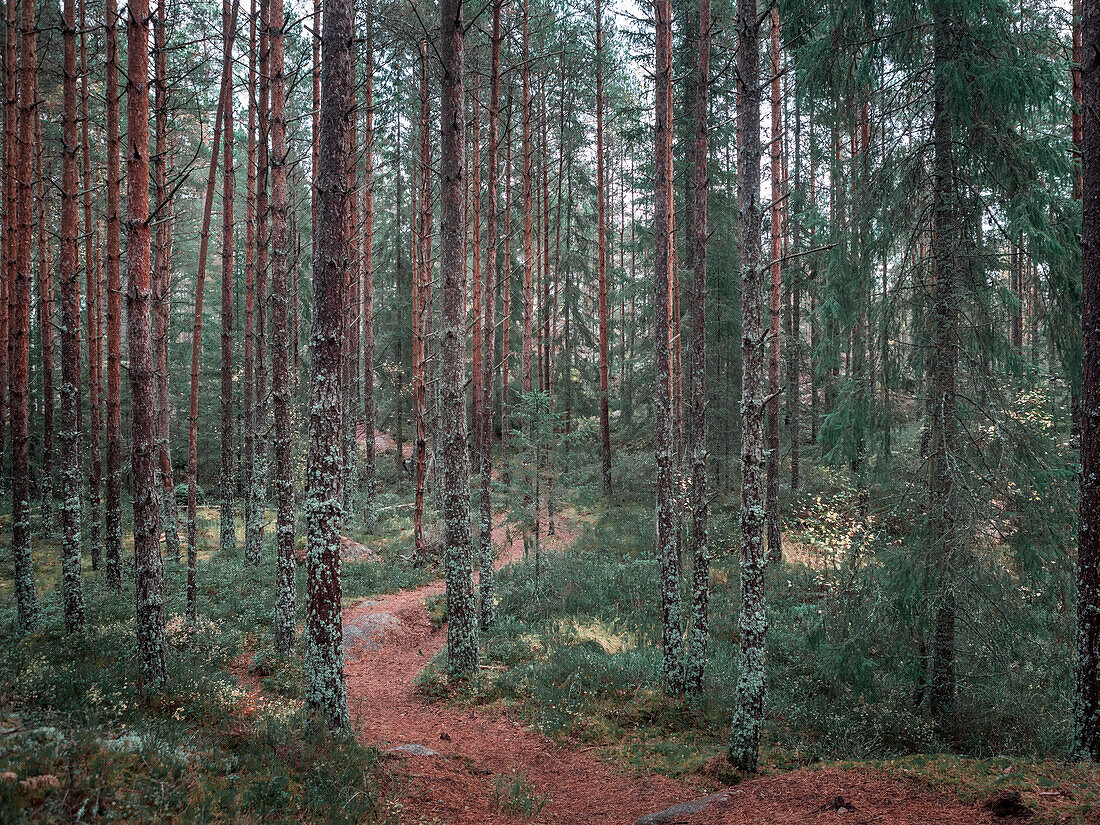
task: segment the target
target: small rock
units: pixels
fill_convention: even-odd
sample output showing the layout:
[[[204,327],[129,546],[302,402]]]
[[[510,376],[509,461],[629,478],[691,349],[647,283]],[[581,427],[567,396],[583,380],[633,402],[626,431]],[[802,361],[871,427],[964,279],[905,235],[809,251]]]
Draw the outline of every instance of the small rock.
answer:
[[[396,631],[401,625],[400,619],[393,614],[381,612],[360,616],[344,624],[343,631],[343,641],[345,649],[359,647],[369,651],[376,651],[381,649],[381,642],[386,634]]]
[[[732,792],[723,791],[675,805],[665,810],[644,815],[637,821],[637,825],[664,825],[664,823],[670,823],[682,817],[698,813],[720,804],[727,802],[736,791]]]
[[[446,731],[440,733],[440,737],[439,738],[444,741],[451,741],[451,737]]]
[[[399,753],[411,756],[439,756],[438,752],[417,743],[408,743],[389,749],[386,753]]]

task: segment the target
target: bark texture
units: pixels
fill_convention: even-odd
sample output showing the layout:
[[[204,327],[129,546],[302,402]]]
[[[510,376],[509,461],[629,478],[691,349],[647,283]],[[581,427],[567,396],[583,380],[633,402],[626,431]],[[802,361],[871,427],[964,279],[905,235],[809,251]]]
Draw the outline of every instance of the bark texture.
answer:
[[[349,720],[343,662],[339,529],[342,512],[341,421],[341,354],[349,239],[347,219],[347,164],[350,130],[349,115],[355,98],[351,79],[353,0],[331,0],[324,5],[317,191],[318,232],[314,271],[314,321],[311,337],[311,365],[309,442],[307,460],[307,560],[308,600],[306,640],[307,702],[312,711],[331,728],[348,728]]]
[[[127,24],[128,129],[127,133],[128,221],[128,316],[129,375],[132,406],[132,460],[136,596],[137,653],[145,682],[156,686],[167,678],[164,627],[163,571],[157,536],[158,519],[155,489],[156,447],[153,416],[154,388],[152,340],[150,324],[151,272],[150,260],[148,115],[149,111],[148,73],[149,30],[151,19],[148,0],[130,0]]]
[[[741,421],[742,425],[741,535],[740,554],[741,601],[739,620],[739,662],[734,717],[732,721],[729,754],[730,760],[740,771],[755,772],[757,768],[765,702],[765,635],[766,631],[764,573],[766,563],[763,434],[764,406],[763,402],[764,378],[762,319],[762,289],[760,177],[761,143],[760,139],[759,26],[756,0],[738,0],[737,14],[738,138],[737,167],[738,176],[742,379]]]
[[[656,23],[654,229],[655,248],[654,267],[654,376],[656,523],[655,540],[659,565],[662,620],[662,653],[661,676],[666,693],[676,695],[683,691],[683,638],[677,554],[677,532],[673,483],[673,469],[675,458],[670,360],[670,312],[672,245],[671,224],[672,151],[673,147],[671,71],[672,46],[671,3],[667,0],[654,0],[654,11]]]
[[[1100,115],[1100,5],[1089,1],[1085,6],[1082,37],[1082,75],[1083,113],[1082,169],[1083,217],[1082,231],[1084,300],[1083,313],[1083,383],[1080,450],[1081,454],[1081,480],[1078,539],[1074,728],[1074,747],[1079,756],[1100,762]]]
[[[469,500],[469,459],[465,407],[465,339],[466,327],[464,245],[465,238],[463,91],[463,25],[462,0],[441,0],[442,45],[441,174],[440,266],[443,282],[441,329],[441,413],[442,503],[444,523],[444,552],[448,624],[447,669],[451,676],[468,677],[476,674],[478,661],[478,624],[473,590]]]

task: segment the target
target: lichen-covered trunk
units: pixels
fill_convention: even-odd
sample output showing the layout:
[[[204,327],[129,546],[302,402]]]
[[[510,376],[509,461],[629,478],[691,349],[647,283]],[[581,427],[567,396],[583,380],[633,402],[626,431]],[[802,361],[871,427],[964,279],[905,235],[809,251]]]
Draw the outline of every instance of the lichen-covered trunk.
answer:
[[[246,561],[257,567],[261,562],[264,529],[266,524],[266,497],[269,462],[268,450],[269,434],[267,383],[267,313],[268,309],[267,290],[269,258],[269,203],[268,192],[269,172],[270,38],[268,1],[261,0],[255,8],[258,42],[258,64],[256,106],[256,157],[254,267],[253,289],[254,293],[254,326],[253,467],[249,493],[254,514],[252,543],[246,542]]]
[[[24,632],[35,630],[39,619],[31,546],[30,484],[28,414],[28,380],[30,333],[29,315],[31,304],[31,251],[33,231],[33,156],[37,65],[34,0],[23,0],[20,54],[18,126],[19,145],[16,152],[14,181],[16,214],[8,226],[16,231],[13,243],[15,258],[8,286],[11,298],[8,324],[10,357],[8,367],[12,461],[12,485],[11,540],[19,629]],[[65,622],[67,633],[77,631],[83,623],[83,603],[80,582],[79,524],[73,539],[67,530],[63,552]],[[69,506],[79,509],[79,462],[74,472],[66,472],[65,480],[74,487],[62,488],[66,497],[64,513],[74,516]],[[75,147],[67,143],[73,149],[71,181],[74,185],[72,209],[72,249],[75,253]],[[64,338],[63,356],[73,357],[73,336]],[[65,427],[75,426],[75,409],[65,407]],[[75,438],[72,451],[66,451],[64,458],[71,461],[75,455]],[[65,319],[79,309],[68,305]],[[65,401],[75,405],[75,394],[71,392]],[[75,337],[77,365],[79,356],[79,340]],[[69,294],[62,297],[73,301],[70,284]],[[75,118],[75,88],[72,112]],[[72,569],[75,554],[75,579]],[[65,377],[71,378],[71,366]]]
[[[444,550],[448,627],[447,668],[450,675],[465,678],[476,674],[478,659],[478,624],[473,590],[469,500],[469,461],[465,407],[465,345],[466,321],[463,243],[465,233],[463,111],[463,29],[462,0],[441,0],[441,52],[443,69],[441,115],[441,178],[440,266],[443,282],[441,329],[441,420],[442,498],[444,525]]]
[[[172,197],[168,187],[168,130],[167,19],[166,4],[159,4],[154,22],[154,88],[155,152],[153,159],[155,202],[162,215],[157,224],[153,250],[152,294],[154,319],[155,405],[155,436],[158,447],[160,514],[160,527],[164,535],[165,555],[176,563],[180,562],[180,543],[170,438],[170,406],[168,356],[171,274],[170,264]],[[118,225],[113,234],[108,226],[108,268],[118,272]],[[116,72],[116,94],[114,126],[117,146],[118,125]],[[114,250],[109,247],[113,240]]]
[[[596,145],[597,167],[597,228],[598,312],[600,404],[601,472],[604,497],[608,497],[612,494],[608,386],[608,329],[607,306],[607,230],[606,207],[606,180],[604,146],[603,46],[602,8],[599,0],[596,3]]]
[[[496,285],[501,264],[501,249],[498,229],[499,133],[499,97],[502,0],[493,0],[492,11],[488,153],[486,170],[487,184],[486,203],[487,222],[483,309],[484,314],[482,348],[479,356],[482,364],[481,431],[474,436],[481,440],[481,471],[479,573],[480,629],[487,630],[495,620],[494,553],[492,538],[492,471],[494,366],[496,317],[495,313]]]
[[[769,148],[770,152],[770,275],[768,353],[768,401],[766,407],[766,504],[768,557],[772,561],[781,561],[782,555],[779,500],[779,477],[780,305],[782,281],[781,272],[781,244],[783,225],[782,182],[782,95],[780,69],[780,36],[778,7],[773,5],[770,12],[771,124]]]
[[[105,569],[107,585],[117,593],[121,588],[122,562],[122,456],[121,407],[121,324],[122,306],[120,262],[121,221],[120,210],[120,152],[118,16],[115,0],[105,0],[106,78],[106,193],[105,256],[107,301],[106,421]]]
[[[288,333],[288,261],[289,257],[287,167],[286,85],[284,67],[283,0],[269,0],[270,27],[271,175],[271,224],[272,386],[275,432],[276,561],[276,593],[274,629],[276,651],[285,655],[293,650],[295,631],[295,561],[294,556],[295,520],[292,455],[293,444],[291,386],[288,365],[289,346]]]
[[[1086,4],[1082,37],[1087,58],[1082,67],[1082,87],[1084,112],[1082,154],[1083,184],[1082,264],[1083,268],[1083,371],[1080,452],[1081,464],[1078,545],[1076,574],[1077,592],[1074,724],[1074,749],[1079,756],[1100,763],[1100,115],[1100,5],[1091,2]]]
[[[155,486],[156,447],[153,416],[154,388],[152,338],[149,318],[151,277],[150,257],[148,116],[149,112],[148,63],[150,13],[148,0],[129,0],[127,23],[128,130],[127,136],[128,222],[128,313],[129,380],[132,404],[132,454],[137,654],[144,681],[152,685],[161,684],[167,677],[164,625],[163,571],[157,536],[158,520]]]
[[[39,290],[38,315],[40,335],[42,382],[42,462],[40,486],[41,517],[39,521],[39,532],[45,536],[54,529],[54,492],[53,483],[54,461],[54,306],[52,262],[47,237],[45,181],[46,173],[43,166],[40,113],[36,111],[35,145],[37,180],[38,260],[38,286]],[[108,576],[108,585],[113,585]]]
[[[671,5],[669,0],[654,0],[656,31],[655,54],[655,133],[654,222],[655,255],[654,260],[654,392],[656,485],[656,511],[655,550],[659,562],[662,623],[662,652],[661,677],[666,693],[676,695],[683,691],[683,633],[681,625],[680,586],[676,553],[675,495],[673,485],[674,444],[669,330],[670,326],[671,244],[670,190],[672,186],[671,42]]]
[[[741,534],[740,555],[741,601],[739,620],[739,660],[734,715],[731,727],[729,759],[740,770],[755,772],[757,768],[765,702],[765,639],[766,629],[764,575],[766,562],[763,434],[765,373],[763,360],[762,305],[763,278],[761,241],[760,166],[761,149],[760,124],[759,23],[756,0],[738,0],[737,32],[738,122],[737,170],[738,174],[741,338],[742,361],[741,436],[742,463],[740,529]]]
[[[233,375],[234,259],[234,193],[235,187],[233,106],[226,107],[223,144],[222,179],[221,322],[221,357],[220,440],[221,460],[219,484],[220,490],[220,514],[219,549],[236,550],[234,487]],[[230,0],[222,0],[223,31],[223,62],[231,62],[233,37],[230,27],[235,22]]]
[[[376,533],[378,522],[376,467],[374,436],[377,415],[374,396],[374,328],[373,321],[374,299],[373,242],[374,208],[374,105],[373,92],[374,70],[373,39],[373,6],[369,4],[365,26],[365,52],[366,60],[364,86],[364,172],[363,195],[362,286],[361,314],[363,353],[363,412],[367,435],[367,443],[362,462],[363,526],[368,533]]]
[[[690,695],[702,691],[709,636],[710,555],[707,539],[708,510],[706,466],[707,448],[706,411],[706,302],[708,159],[708,116],[710,65],[711,11],[710,0],[700,0],[697,72],[694,105],[694,163],[691,194],[693,202],[689,239],[693,276],[691,299],[690,388],[690,425],[688,431],[691,466],[690,491],[692,557],[692,596],[685,665],[685,689]]]
[[[358,108],[354,101],[350,119],[348,166],[347,170],[349,199],[347,218],[349,224],[348,237],[356,241],[350,242],[346,275],[348,282],[344,334],[344,349],[342,365],[343,417],[343,436],[342,445],[345,474],[344,493],[344,518],[350,517],[354,510],[358,477],[357,471],[357,417],[359,402],[357,394],[359,377],[358,362],[360,343],[359,307],[360,295],[360,246],[357,240],[359,231],[357,142],[358,122]],[[355,54],[351,63],[351,82],[353,89],[357,88]]]
[[[81,371],[79,258],[78,251],[78,174],[77,163],[78,141],[76,31],[75,0],[66,0],[63,9],[63,160],[61,201],[60,246],[62,386],[60,391],[62,416],[61,443],[62,587],[66,633],[74,633],[82,627],[84,620],[81,562],[81,454],[79,420]],[[34,59],[29,36],[25,34],[21,52],[21,91],[25,90],[26,98],[21,95],[20,143],[28,148],[32,145],[32,105],[30,94],[33,84],[27,62]],[[30,155],[21,151],[20,170],[29,177]],[[25,6],[23,25],[25,33],[35,25],[33,17],[28,20]],[[28,204],[27,219],[29,225],[30,217]]]
[[[18,246],[17,231],[17,176],[16,169],[18,162],[18,52],[19,48],[18,7],[12,0],[5,3],[5,39],[3,57],[3,186],[2,243],[0,247],[3,257],[0,274],[0,446],[5,445],[6,418],[9,408],[9,351],[11,340],[9,333],[9,310]],[[0,449],[0,478],[3,477],[3,449]]]
[[[101,368],[98,267],[93,265],[94,256],[93,249],[96,234],[93,230],[91,158],[89,135],[89,94],[88,83],[86,5],[85,0],[79,0],[78,11],[79,27],[80,119],[81,124],[80,143],[82,166],[82,201],[84,256],[83,264],[86,288],[86,347],[88,362],[89,441],[87,504],[88,540],[92,570],[99,570],[102,565],[101,483],[103,470],[101,444]]]
[[[309,437],[307,459],[307,564],[308,598],[306,639],[307,701],[311,711],[332,728],[347,728],[349,721],[343,663],[339,537],[343,476],[341,464],[341,357],[349,239],[347,216],[347,167],[350,127],[349,116],[354,99],[351,79],[353,0],[330,0],[324,5],[321,104],[319,132],[319,164],[316,185],[318,221],[314,276],[314,320],[311,336],[311,378],[309,394]]]

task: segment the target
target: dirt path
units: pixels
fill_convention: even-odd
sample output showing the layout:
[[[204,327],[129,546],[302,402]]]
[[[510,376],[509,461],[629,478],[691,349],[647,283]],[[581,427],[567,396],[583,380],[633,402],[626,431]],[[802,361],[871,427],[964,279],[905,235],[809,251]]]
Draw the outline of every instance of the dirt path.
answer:
[[[639,817],[700,796],[699,791],[667,777],[620,774],[586,749],[562,747],[519,724],[497,709],[462,710],[424,701],[414,693],[415,676],[445,644],[445,632],[433,630],[424,601],[444,591],[442,582],[361,603],[345,611],[345,625],[364,625],[372,631],[347,651],[346,673],[350,712],[364,740],[380,747],[419,745],[438,755],[403,755],[406,783],[401,792],[402,822],[465,825],[524,822],[522,816],[501,813],[494,794],[497,778],[518,771],[537,789],[538,796],[547,800],[537,821],[562,825],[635,823]],[[811,822],[898,823],[936,822],[968,825],[991,822],[987,814],[921,788],[872,774],[829,770],[805,771],[756,781],[733,788],[727,801],[701,814],[671,818],[667,822],[724,824]],[[522,556],[522,542],[516,538],[502,555],[502,565]],[[575,536],[569,525],[563,522],[550,546],[571,542]],[[493,531],[498,547],[506,543],[503,525]],[[836,798],[846,800],[852,810],[837,811]]]

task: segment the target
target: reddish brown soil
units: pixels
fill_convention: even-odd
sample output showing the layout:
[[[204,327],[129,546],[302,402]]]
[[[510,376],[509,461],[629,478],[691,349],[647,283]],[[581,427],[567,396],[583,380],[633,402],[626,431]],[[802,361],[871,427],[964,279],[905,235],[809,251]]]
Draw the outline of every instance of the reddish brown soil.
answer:
[[[415,676],[445,644],[445,632],[433,630],[424,603],[426,598],[444,591],[442,583],[435,584],[362,603],[345,611],[345,621],[370,613],[389,613],[401,619],[397,628],[386,631],[378,651],[350,650],[346,667],[349,705],[354,723],[365,742],[386,748],[417,743],[438,752],[439,756],[395,756],[401,787],[402,822],[465,825],[523,822],[521,817],[500,812],[493,786],[498,777],[520,771],[546,801],[537,822],[631,825],[641,816],[702,795],[703,790],[662,776],[621,774],[586,749],[561,746],[516,722],[497,708],[459,709],[424,700],[414,692]],[[873,773],[824,770],[799,772],[743,783],[721,806],[674,822],[737,825],[776,823],[945,823],[967,825],[992,822],[990,814],[918,786]],[[516,538],[502,555],[502,564],[522,555],[522,542]],[[560,524],[558,541],[567,542],[575,537],[568,524]],[[503,525],[493,531],[499,547],[505,542]],[[838,797],[852,809],[839,812]]]

